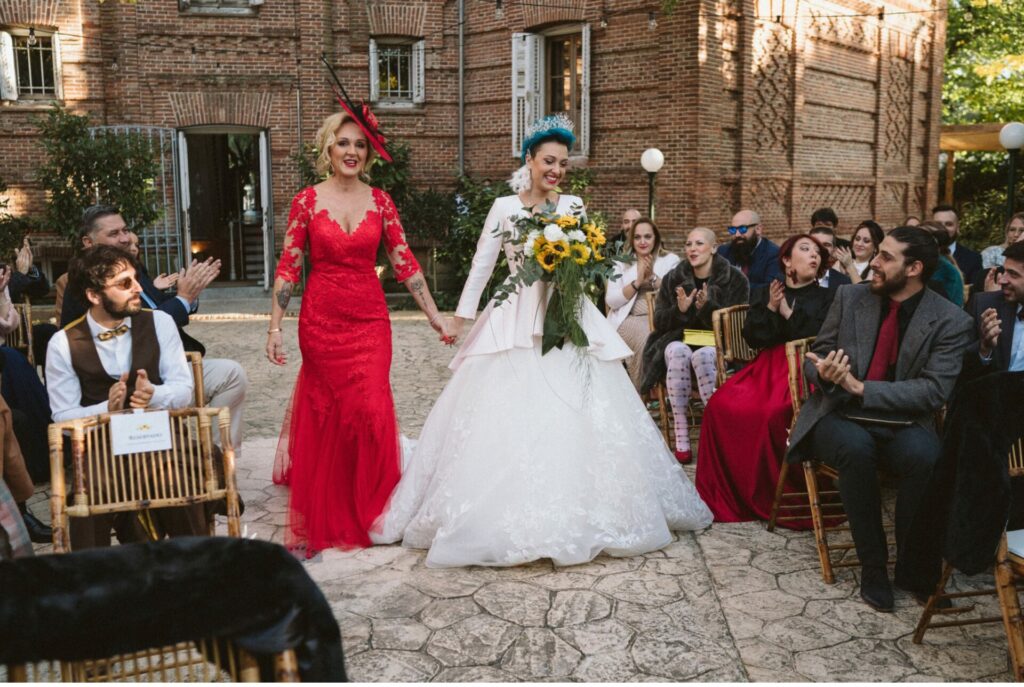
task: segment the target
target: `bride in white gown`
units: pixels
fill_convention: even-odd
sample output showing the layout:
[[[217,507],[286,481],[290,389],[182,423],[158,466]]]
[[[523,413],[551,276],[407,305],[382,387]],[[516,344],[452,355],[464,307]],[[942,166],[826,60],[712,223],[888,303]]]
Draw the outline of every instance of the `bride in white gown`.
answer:
[[[589,299],[583,305],[582,324],[590,343],[585,354],[569,344],[540,354],[547,286],[539,281],[499,305],[490,302],[472,328],[450,366],[454,373],[429,415],[389,507],[370,533],[376,544],[403,540],[404,546],[429,549],[426,564],[432,567],[475,565],[509,566],[549,557],[557,566],[584,563],[598,555],[631,556],[665,547],[672,539],[671,530],[695,530],[710,526],[712,515],[670,452],[620,362],[633,353]],[[480,297],[503,249],[514,271],[518,256],[499,234],[524,212],[551,200],[564,215],[582,200],[555,191],[564,176],[573,139],[564,119],[548,118],[533,125],[523,146],[525,166],[512,178],[520,193],[496,199],[486,221],[456,313],[455,331],[475,316]]]

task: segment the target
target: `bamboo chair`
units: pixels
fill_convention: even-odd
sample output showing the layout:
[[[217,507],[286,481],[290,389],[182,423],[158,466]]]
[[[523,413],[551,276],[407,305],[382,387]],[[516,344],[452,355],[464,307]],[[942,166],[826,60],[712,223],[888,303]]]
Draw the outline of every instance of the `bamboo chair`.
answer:
[[[30,301],[26,298],[24,303],[13,304],[14,309],[18,312],[20,319],[19,326],[5,336],[4,344],[23,353],[34,368],[35,362],[33,348],[32,319],[32,311]]]
[[[227,408],[188,408],[170,411],[173,444],[171,450],[112,456],[109,426],[110,414],[106,414],[51,424],[48,432],[51,469],[51,507],[54,553],[70,551],[69,518],[157,508],[182,506],[225,499],[227,504],[227,528],[229,536],[240,537],[239,500],[235,478],[234,451],[230,443],[230,414]],[[68,506],[64,467],[63,435],[70,432],[72,456],[71,467],[73,504]],[[216,420],[222,440],[223,487],[219,483],[215,467],[212,424]],[[213,517],[208,515],[209,533],[214,533]]]
[[[728,365],[734,363],[747,363],[753,360],[759,351],[749,346],[742,335],[742,330],[749,308],[748,304],[740,304],[717,310],[712,313],[712,323],[715,341],[717,365],[716,388],[720,388],[727,380],[730,375]]]
[[[963,295],[964,305],[966,306],[969,302],[972,291],[972,284],[966,283],[963,287]]]
[[[186,356],[187,360],[191,368],[194,384],[194,399],[193,403],[194,407],[199,408],[206,407],[202,355],[194,351],[187,351]]]
[[[777,523],[808,519],[812,517],[807,492],[785,492],[785,486],[790,464],[783,460],[767,527],[768,532],[774,531]],[[803,403],[811,393],[804,375],[802,365],[805,356],[816,337],[808,337],[803,339],[786,342],[786,355],[788,366],[788,381],[793,411],[793,418],[789,429],[790,433],[796,421]],[[819,496],[832,496],[835,492],[819,492]],[[784,499],[797,502],[784,503]]]
[[[1015,679],[1021,681],[1024,677],[1021,663],[1024,659],[1024,631],[1020,626],[1021,621],[1019,603],[1016,599],[1016,587],[1024,581],[1024,560],[1008,552],[1005,532],[998,549],[995,568],[996,574],[996,588],[959,592],[946,592],[946,585],[953,572],[953,568],[948,562],[944,562],[942,572],[934,593],[929,597],[913,635],[913,643],[921,644],[928,629],[992,623],[1003,621],[1006,625],[1006,629],[1015,670]],[[934,621],[934,616],[946,617],[960,615],[973,610],[974,604],[949,608],[940,608],[942,599],[955,599],[999,595],[1002,614],[998,616]],[[1024,436],[1012,446],[1008,456],[1008,473],[1011,479],[1024,476]],[[1002,583],[1006,590],[1000,589],[1000,565],[1004,575]],[[1014,659],[1015,643],[1017,641],[1017,653]],[[1014,631],[1020,635],[1014,640]]]
[[[6,681],[13,682],[252,682],[261,682],[259,667],[254,656],[229,642],[206,639],[182,642],[169,646],[81,661],[49,661],[26,664],[8,664]],[[274,655],[274,674],[277,682],[300,682],[296,656],[294,650],[287,650]]]

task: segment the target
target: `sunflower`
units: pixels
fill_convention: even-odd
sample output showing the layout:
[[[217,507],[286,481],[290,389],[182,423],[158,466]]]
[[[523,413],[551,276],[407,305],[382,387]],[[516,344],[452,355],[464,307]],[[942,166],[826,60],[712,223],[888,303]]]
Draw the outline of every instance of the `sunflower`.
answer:
[[[546,272],[553,272],[562,259],[562,256],[552,250],[549,244],[544,250],[536,253],[536,260]]]
[[[549,243],[545,237],[541,234],[542,235],[537,236],[533,244],[533,255],[537,256],[546,249]]]
[[[579,223],[579,218],[571,215],[562,215],[556,219],[555,223],[563,229],[577,226]]]
[[[579,265],[585,265],[589,259],[592,251],[589,247],[583,244],[573,244],[570,249],[570,254],[574,261]]]
[[[559,259],[569,256],[569,243],[565,239],[547,243],[547,248],[558,255]]]
[[[582,226],[582,228],[587,236],[587,240],[595,250],[597,246],[603,245],[607,242],[603,231],[595,223],[589,223]]]

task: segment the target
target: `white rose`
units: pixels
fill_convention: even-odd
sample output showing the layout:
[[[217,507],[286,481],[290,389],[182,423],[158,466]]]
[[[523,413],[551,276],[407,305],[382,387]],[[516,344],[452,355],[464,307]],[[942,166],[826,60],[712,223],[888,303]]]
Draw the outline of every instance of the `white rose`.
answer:
[[[535,252],[535,246],[536,240],[540,237],[541,233],[539,230],[534,230],[529,233],[524,245],[524,251],[527,256],[533,257]]]
[[[573,242],[582,243],[586,242],[586,237],[585,233],[578,229],[576,230],[572,230],[567,233],[568,238]]]
[[[553,223],[547,225],[544,229],[544,237],[550,242],[554,242],[566,239],[567,238],[561,227]]]

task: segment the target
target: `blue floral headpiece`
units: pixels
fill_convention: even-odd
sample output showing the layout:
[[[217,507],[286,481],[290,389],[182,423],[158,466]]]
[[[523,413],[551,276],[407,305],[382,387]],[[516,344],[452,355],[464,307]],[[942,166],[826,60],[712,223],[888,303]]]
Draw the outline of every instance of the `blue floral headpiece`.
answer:
[[[554,137],[571,149],[575,142],[575,137],[573,132],[574,126],[573,122],[564,114],[558,114],[545,117],[536,121],[526,130],[521,151],[521,161],[525,164],[526,156],[530,149],[537,141],[547,137]]]

